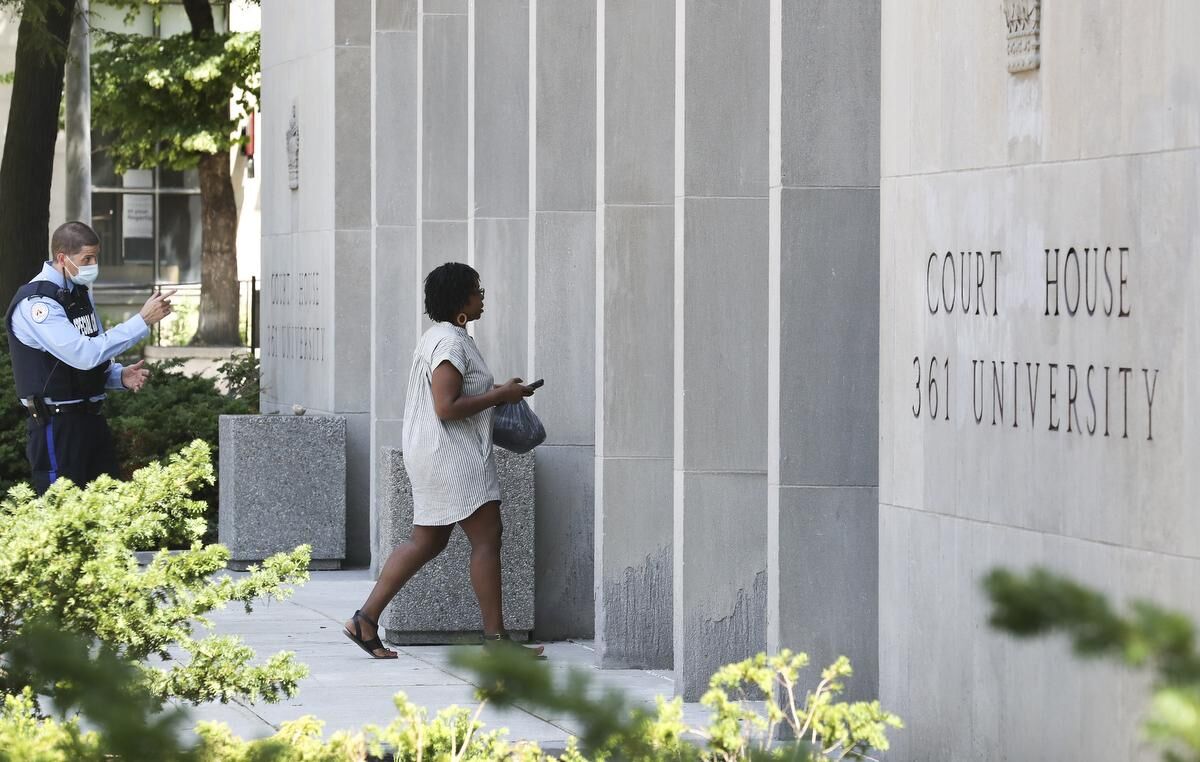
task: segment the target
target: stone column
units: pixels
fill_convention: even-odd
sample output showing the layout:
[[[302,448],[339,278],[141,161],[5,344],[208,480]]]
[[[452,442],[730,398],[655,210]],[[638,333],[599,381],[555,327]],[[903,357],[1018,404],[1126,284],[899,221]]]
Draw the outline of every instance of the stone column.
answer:
[[[419,242],[421,261],[419,276],[413,284],[418,296],[413,305],[414,316],[420,326],[427,327],[430,323],[423,316],[423,277],[433,268],[449,261],[468,261],[468,145],[469,92],[468,87],[468,33],[467,0],[418,0],[418,108],[419,130],[418,136]]]
[[[676,7],[675,158],[674,495],[674,663],[677,692],[687,700],[698,700],[717,666],[764,650],[767,591],[766,429],[767,409],[768,182],[769,4],[760,0],[678,0]]]
[[[537,576],[535,633],[540,638],[592,637],[594,630],[593,554],[595,236],[596,174],[596,8],[594,0],[531,0],[530,130],[529,257],[529,379],[545,378],[546,384],[533,399],[536,410],[546,423],[549,440],[536,450],[537,520],[536,567]]]
[[[484,318],[472,326],[473,334],[498,383],[515,376],[524,377],[527,371],[528,267],[529,119],[529,0],[470,0],[468,4],[468,117],[467,159],[468,260],[480,273],[487,295]]]
[[[675,0],[598,0],[597,151],[596,287],[595,523],[596,643],[598,664],[607,668],[670,668],[672,664],[673,401],[674,275]]]
[[[347,563],[366,567],[371,559],[370,498],[370,406],[371,240],[371,0],[339,0],[334,4],[314,0],[270,1],[263,3],[263,281],[263,411],[290,414],[296,405],[313,414],[345,415],[347,423]]]
[[[372,225],[371,414],[372,519],[377,522],[382,504],[385,479],[384,449],[401,447],[406,382],[413,350],[420,333],[422,265],[418,243],[418,70],[417,0],[374,0],[372,80],[389,84],[372,88]],[[377,524],[373,523],[372,535],[375,546],[372,562],[375,573],[392,549],[389,541],[380,544]]]
[[[784,647],[809,653],[817,670],[842,654],[850,657],[856,672],[846,686],[851,695],[874,698],[877,682],[877,515],[878,349],[879,3],[847,3],[836,0],[775,1],[771,3],[770,244],[768,471],[768,647],[772,652]]]
[[[91,157],[90,40],[88,17],[90,0],[77,0],[75,17],[72,26],[66,66],[65,100],[67,156],[66,218],[92,224],[91,182]],[[51,229],[61,223],[52,220]]]

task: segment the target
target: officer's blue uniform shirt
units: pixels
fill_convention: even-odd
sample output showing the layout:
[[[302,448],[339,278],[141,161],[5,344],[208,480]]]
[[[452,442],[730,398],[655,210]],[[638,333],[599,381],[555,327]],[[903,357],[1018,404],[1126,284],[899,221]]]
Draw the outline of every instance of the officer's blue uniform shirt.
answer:
[[[99,325],[101,333],[93,338],[83,335],[69,319],[62,305],[52,298],[35,296],[23,301],[13,313],[12,328],[14,337],[27,346],[47,352],[68,365],[80,370],[89,370],[124,352],[149,335],[149,328],[139,313],[107,332]],[[45,263],[41,271],[32,281],[48,281],[63,289],[67,287],[66,279],[49,263]],[[109,369],[106,385],[108,389],[123,389],[121,374],[124,366],[114,362]],[[82,400],[48,400],[49,403],[68,403]],[[99,395],[92,400],[103,399],[104,395]]]

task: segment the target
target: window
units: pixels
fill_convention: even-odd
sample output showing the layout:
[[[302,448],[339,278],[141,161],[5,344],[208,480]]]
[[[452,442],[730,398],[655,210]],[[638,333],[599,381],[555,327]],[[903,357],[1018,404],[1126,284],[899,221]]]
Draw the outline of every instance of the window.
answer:
[[[200,279],[201,239],[201,203],[197,171],[178,172],[156,169],[130,171],[111,186],[99,185],[99,172],[93,173],[93,226],[102,240],[101,260],[107,284],[140,285],[159,283],[198,283]]]
[[[106,285],[142,286],[152,284],[199,284],[201,277],[201,204],[197,170],[177,171],[161,168],[132,170],[123,175],[116,174],[113,163],[104,150],[109,138],[93,131],[92,185],[93,227],[102,240],[101,262]],[[157,22],[150,10],[143,10],[131,21],[126,22],[124,10],[93,4],[94,24],[105,29],[164,37],[187,32],[190,27],[182,2],[167,0]],[[213,1],[214,20],[218,31],[228,27],[227,2]]]

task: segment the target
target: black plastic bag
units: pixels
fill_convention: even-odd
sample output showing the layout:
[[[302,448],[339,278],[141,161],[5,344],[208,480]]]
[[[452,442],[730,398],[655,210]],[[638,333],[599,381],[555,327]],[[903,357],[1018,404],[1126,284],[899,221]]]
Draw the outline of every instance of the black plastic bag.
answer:
[[[497,406],[493,421],[493,444],[516,453],[526,453],[542,443],[546,438],[546,432],[541,422],[525,400],[514,403],[505,403]]]

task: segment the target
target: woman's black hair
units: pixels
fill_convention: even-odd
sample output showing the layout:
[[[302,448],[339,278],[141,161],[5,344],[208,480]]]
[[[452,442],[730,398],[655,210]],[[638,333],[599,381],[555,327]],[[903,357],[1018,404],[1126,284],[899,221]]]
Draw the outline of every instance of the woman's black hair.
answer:
[[[434,321],[455,323],[458,315],[469,300],[473,292],[479,288],[479,273],[466,264],[451,262],[437,267],[428,274],[424,282],[425,313]]]

